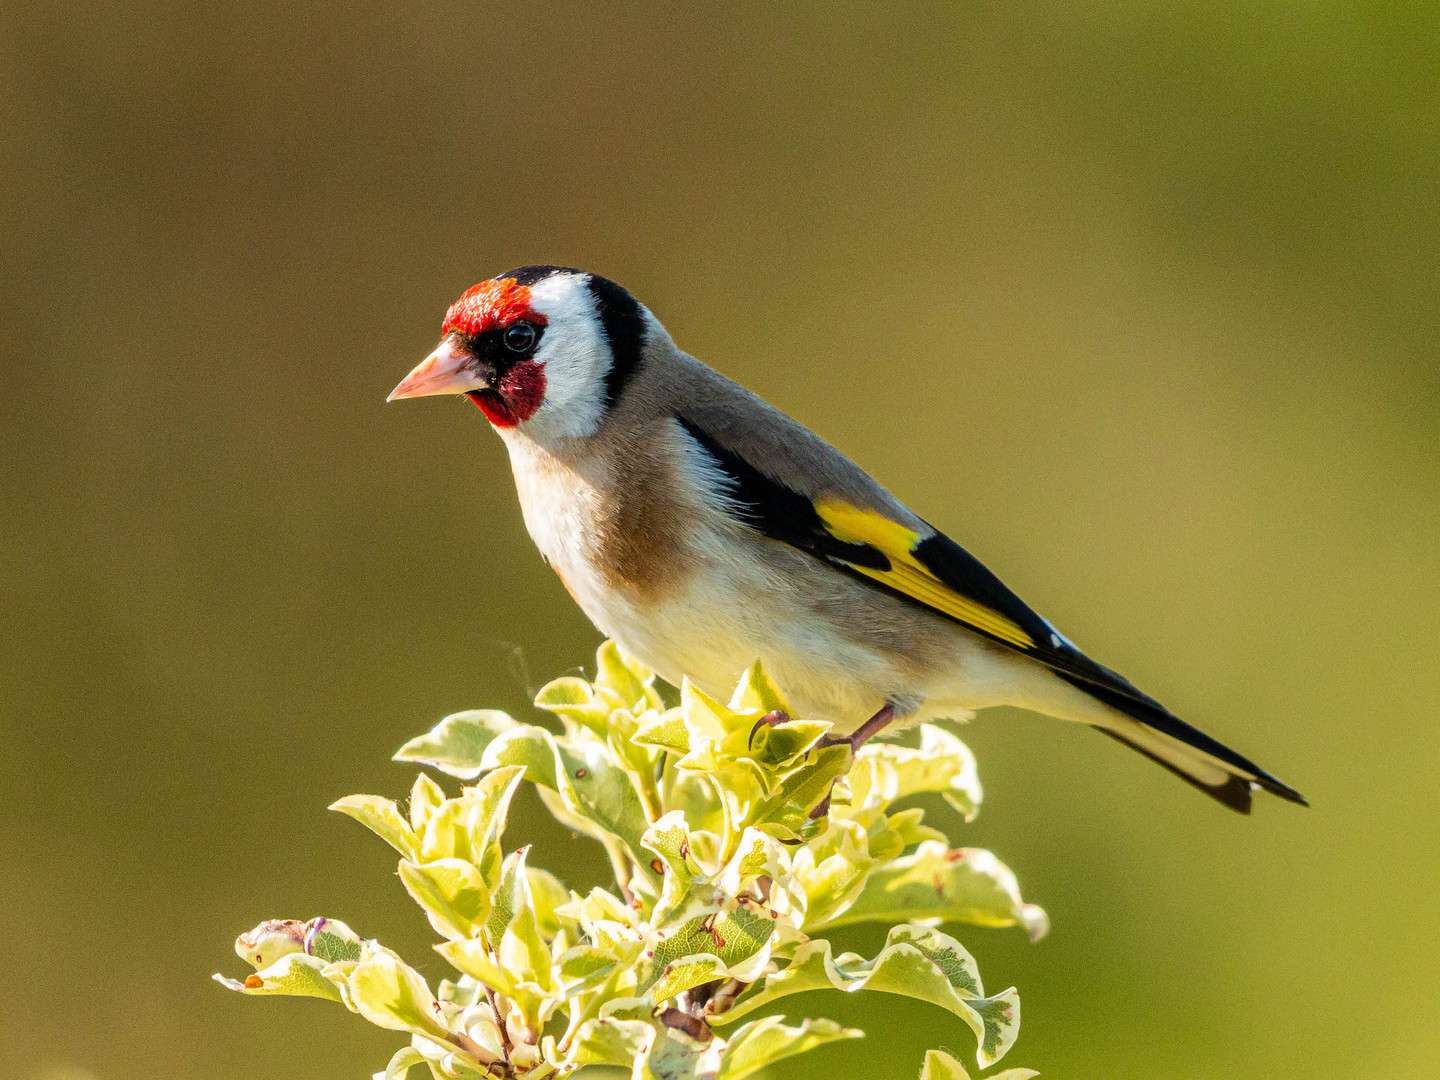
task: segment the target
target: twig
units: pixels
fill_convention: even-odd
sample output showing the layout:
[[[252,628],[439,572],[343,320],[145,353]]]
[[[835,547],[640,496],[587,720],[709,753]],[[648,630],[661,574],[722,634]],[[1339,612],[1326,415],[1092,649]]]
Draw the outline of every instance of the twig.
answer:
[[[494,1015],[502,1046],[502,1052],[506,1063],[510,1065],[513,1046],[508,1031],[507,1024],[498,1004],[498,996],[489,985],[481,984],[490,1007]]]

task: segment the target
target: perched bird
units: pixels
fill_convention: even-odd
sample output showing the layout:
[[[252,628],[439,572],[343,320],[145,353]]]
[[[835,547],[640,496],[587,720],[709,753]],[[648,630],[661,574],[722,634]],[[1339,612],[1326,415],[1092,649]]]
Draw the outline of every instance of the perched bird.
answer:
[[[464,393],[480,408],[507,446],[528,532],[580,607],[598,628],[673,684],[685,676],[710,695],[726,695],[740,673],[759,657],[800,716],[831,721],[856,746],[880,730],[936,717],[965,719],[976,709],[1007,704],[1092,726],[1162,765],[1231,808],[1246,813],[1257,788],[1303,804],[1303,797],[1244,757],[1177,718],[1121,676],[1090,659],[960,546],[904,506],[854,463],[805,427],[678,348],[660,322],[622,287],[597,275],[557,266],[527,266],[479,283],[448,308],[439,346],[396,387],[389,399]]]

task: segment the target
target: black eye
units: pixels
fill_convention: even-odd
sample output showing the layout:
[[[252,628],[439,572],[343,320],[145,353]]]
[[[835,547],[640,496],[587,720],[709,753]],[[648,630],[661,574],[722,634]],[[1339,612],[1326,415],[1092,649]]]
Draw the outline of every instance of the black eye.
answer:
[[[506,348],[517,353],[524,353],[529,351],[536,343],[538,336],[536,325],[527,321],[517,321],[505,329],[503,333],[503,342]]]

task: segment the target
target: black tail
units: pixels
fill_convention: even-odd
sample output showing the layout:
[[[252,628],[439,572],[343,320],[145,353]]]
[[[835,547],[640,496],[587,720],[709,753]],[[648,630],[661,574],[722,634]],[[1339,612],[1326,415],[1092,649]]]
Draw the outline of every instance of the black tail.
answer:
[[[1263,789],[1289,801],[1308,806],[1306,799],[1298,792],[1233,750],[1171,714],[1152,699],[1141,699],[1099,684],[1058,672],[1061,677],[1107,705],[1135,721],[1134,728],[1096,728],[1105,734],[1136,750],[1231,809],[1246,814],[1250,813],[1252,791]]]

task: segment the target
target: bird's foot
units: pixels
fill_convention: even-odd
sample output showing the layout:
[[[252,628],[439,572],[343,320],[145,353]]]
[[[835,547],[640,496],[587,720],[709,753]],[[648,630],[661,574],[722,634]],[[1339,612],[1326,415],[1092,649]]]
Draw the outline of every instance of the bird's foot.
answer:
[[[866,721],[854,732],[847,736],[825,735],[818,744],[822,747],[848,744],[853,752],[858,752],[860,748],[896,718],[898,709],[892,704],[888,703]]]
[[[896,718],[898,709],[892,704],[888,703],[849,736],[825,735],[817,745],[822,748],[840,745],[849,745],[853,756],[870,739]],[[833,783],[832,790],[809,812],[809,818],[815,821],[829,813]]]
[[[821,748],[847,744],[854,755],[870,740],[896,718],[898,711],[893,704],[888,703],[848,736],[825,735],[816,744]],[[751,729],[747,745],[753,746],[754,739],[762,727],[773,727],[790,721],[791,717],[783,710],[774,710],[759,718]],[[831,803],[831,793],[827,794],[810,812],[810,820],[816,820],[828,814]]]

